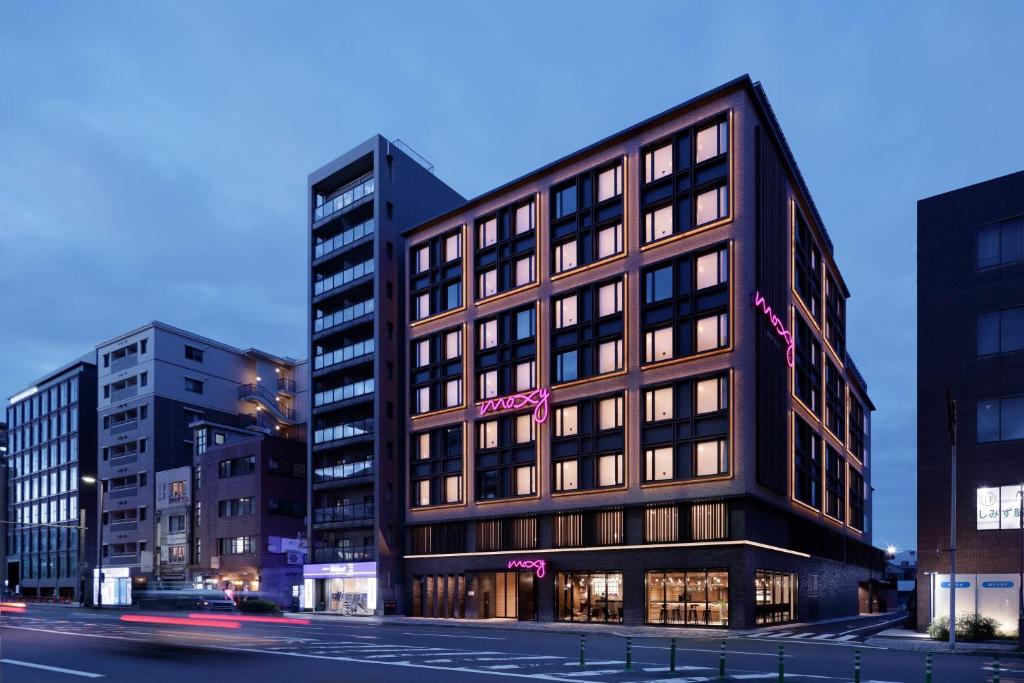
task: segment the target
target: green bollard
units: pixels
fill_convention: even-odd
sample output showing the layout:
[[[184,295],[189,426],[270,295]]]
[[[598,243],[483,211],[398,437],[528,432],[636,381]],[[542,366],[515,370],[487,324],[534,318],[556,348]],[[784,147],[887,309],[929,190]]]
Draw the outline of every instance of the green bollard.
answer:
[[[925,683],[932,683],[932,654],[927,652],[926,658]]]
[[[725,677],[725,670],[726,648],[726,641],[722,639],[720,651],[719,668],[719,677]]]
[[[580,634],[580,648],[579,663],[580,667],[585,666],[585,634]]]
[[[998,654],[994,655],[992,683],[1000,683],[1000,666]]]
[[[778,678],[779,683],[783,683],[784,679],[784,646],[780,644],[779,648],[778,661],[778,669],[779,673]]]
[[[670,659],[670,672],[676,672],[676,667],[677,645],[676,638],[671,638]]]
[[[860,683],[861,679],[861,654],[859,649],[856,649],[854,655],[854,683]]]
[[[625,668],[628,672],[632,667],[632,652],[631,637],[626,637],[626,653]]]

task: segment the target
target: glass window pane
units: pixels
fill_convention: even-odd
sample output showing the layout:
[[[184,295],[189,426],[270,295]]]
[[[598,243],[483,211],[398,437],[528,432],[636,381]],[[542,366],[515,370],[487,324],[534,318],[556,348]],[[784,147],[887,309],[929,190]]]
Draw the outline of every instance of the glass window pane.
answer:
[[[979,443],[995,441],[999,440],[999,400],[984,400],[978,402],[977,409],[977,440]]]
[[[645,214],[645,241],[649,242],[666,237],[672,234],[673,230],[673,210],[671,205],[670,205]]]
[[[578,434],[577,405],[559,407],[556,412],[555,436],[568,436]]]
[[[1004,353],[1024,349],[1024,307],[1019,307],[1002,311],[1000,326],[1001,334],[1000,351]],[[979,335],[979,354],[981,340]]]
[[[1000,430],[1000,439],[1004,441],[1020,439],[1024,439],[1024,397],[1014,397],[1001,399]]]
[[[598,487],[621,485],[622,481],[622,454],[600,455],[598,461]]]
[[[977,354],[980,356],[999,353],[1000,349],[1000,312],[996,311],[991,313],[979,314],[977,324]]]
[[[696,472],[697,476],[704,476],[718,474],[720,471],[720,442],[718,441],[699,443],[697,446],[697,463]]]
[[[602,259],[622,252],[622,224],[617,224],[601,229],[598,233],[598,247],[597,258]]]
[[[622,282],[619,281],[601,286],[598,291],[598,313],[599,317],[611,315],[622,311]]]
[[[719,265],[721,261],[721,252],[716,251],[712,253],[701,256],[697,259],[697,289],[702,289],[717,285],[724,281],[719,271]]]
[[[697,225],[701,225],[717,219],[723,215],[720,211],[719,204],[719,200],[720,194],[717,188],[701,193],[697,198],[696,219]]]
[[[718,411],[723,407],[720,404],[720,394],[719,389],[720,379],[716,378],[714,379],[704,380],[697,382],[697,413],[700,414]]]

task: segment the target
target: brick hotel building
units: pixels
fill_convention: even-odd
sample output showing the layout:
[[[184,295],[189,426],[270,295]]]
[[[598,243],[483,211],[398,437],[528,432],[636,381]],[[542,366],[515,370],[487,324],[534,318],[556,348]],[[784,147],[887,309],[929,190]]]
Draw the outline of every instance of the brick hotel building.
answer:
[[[744,76],[460,205],[406,231],[405,419],[406,563],[401,609],[410,615],[738,627],[851,614],[867,608],[875,578],[882,576],[881,554],[871,546],[870,398],[845,345],[847,287],[837,267],[831,242],[760,85]]]

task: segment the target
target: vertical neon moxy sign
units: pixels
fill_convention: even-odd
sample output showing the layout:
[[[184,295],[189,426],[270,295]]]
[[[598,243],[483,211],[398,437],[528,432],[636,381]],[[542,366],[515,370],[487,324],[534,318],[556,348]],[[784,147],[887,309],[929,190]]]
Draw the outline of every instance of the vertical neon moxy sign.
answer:
[[[509,560],[507,564],[507,569],[521,569],[534,570],[537,578],[544,578],[546,571],[546,560],[540,559],[534,560]]]
[[[533,418],[536,423],[541,424],[547,421],[550,392],[547,388],[540,388],[527,392],[523,392],[507,396],[485,400],[479,404],[479,415],[483,416],[491,412],[510,410],[518,410],[526,407],[533,406]]]
[[[785,325],[773,311],[759,291],[755,291],[754,306],[760,308],[771,324],[774,328],[776,332],[787,344],[786,358],[787,364],[792,369],[795,363],[795,341],[792,333],[786,329]]]

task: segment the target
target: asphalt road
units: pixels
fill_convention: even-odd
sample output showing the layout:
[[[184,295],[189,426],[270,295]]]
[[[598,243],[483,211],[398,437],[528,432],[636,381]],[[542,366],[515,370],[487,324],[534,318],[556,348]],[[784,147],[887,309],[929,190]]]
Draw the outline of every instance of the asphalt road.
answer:
[[[431,625],[430,621],[376,624],[315,620],[306,624],[244,623],[238,628],[124,622],[121,617],[139,612],[96,611],[30,605],[25,613],[0,616],[0,679],[5,683],[69,683],[94,679],[140,683],[236,683],[276,680],[285,683],[375,683],[415,679],[416,683],[452,683],[525,679],[570,682],[627,683],[652,682],[695,683],[717,679],[721,639],[681,638],[678,642],[676,672],[669,671],[669,638],[633,638],[632,670],[625,670],[625,641],[611,626],[607,632],[586,635],[586,666],[579,666],[579,636],[572,633]],[[924,681],[924,654],[876,648],[854,641],[781,637],[727,638],[726,680],[778,681],[778,649],[784,647],[785,680],[796,683],[853,681],[855,650],[862,656],[862,683],[916,683]],[[967,683],[991,680],[989,657],[935,655],[933,683]],[[1024,681],[1024,660],[1005,661],[1002,682]],[[181,613],[165,612],[160,617],[188,617]]]

